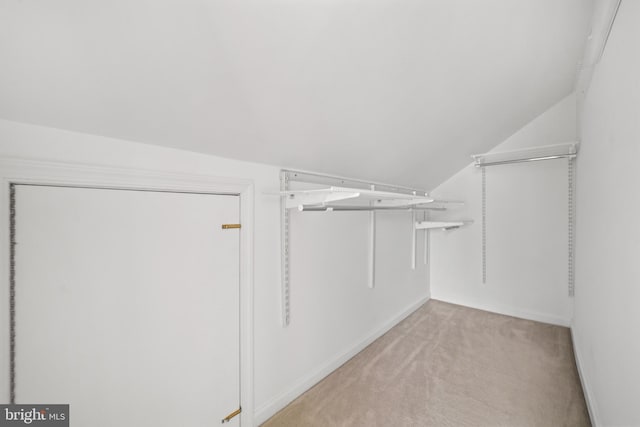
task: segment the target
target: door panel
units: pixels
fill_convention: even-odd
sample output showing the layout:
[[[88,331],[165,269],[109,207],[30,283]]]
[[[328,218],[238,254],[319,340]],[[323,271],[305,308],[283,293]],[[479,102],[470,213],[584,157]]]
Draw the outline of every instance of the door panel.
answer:
[[[195,426],[216,425],[239,404],[239,229],[222,230],[221,223],[239,223],[239,197],[233,196],[18,185],[16,191],[16,403],[70,403],[71,425],[98,426]],[[237,416],[230,425],[240,425]]]

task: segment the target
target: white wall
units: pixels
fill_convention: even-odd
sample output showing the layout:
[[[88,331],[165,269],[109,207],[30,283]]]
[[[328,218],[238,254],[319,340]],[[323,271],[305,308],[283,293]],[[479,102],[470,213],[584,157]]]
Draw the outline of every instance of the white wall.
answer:
[[[637,45],[640,38],[640,2],[625,0],[621,5],[601,61],[595,70],[581,116],[582,147],[578,158],[577,233],[575,314],[572,329],[584,387],[589,400],[592,417],[595,425],[616,426],[640,426],[640,345],[639,333],[640,323],[640,222],[640,204],[639,200],[640,170],[637,163],[640,156],[640,52]]]
[[[487,282],[482,284],[481,239],[482,222],[481,209],[481,170],[470,164],[434,190],[432,194],[438,198],[464,200],[465,206],[435,215],[431,218],[474,219],[473,225],[449,232],[431,231],[431,290],[433,298],[496,312],[557,324],[568,325],[572,315],[572,300],[568,297],[567,276],[567,205],[567,161],[563,159],[550,161],[486,167],[487,199]],[[572,141],[576,141],[575,99],[572,94],[551,108],[492,150],[497,152]]]
[[[372,290],[366,287],[367,269],[367,217],[362,214],[294,214],[292,221],[291,324],[288,328],[281,328],[280,301],[280,243],[279,198],[265,194],[279,189],[279,168],[232,160],[143,144],[0,120],[0,156],[73,162],[249,179],[255,182],[255,311],[255,403],[258,421],[263,421],[395,322],[429,295],[427,269],[419,264],[416,272],[410,271],[411,220],[406,214],[380,215],[378,234],[378,263],[376,288]]]

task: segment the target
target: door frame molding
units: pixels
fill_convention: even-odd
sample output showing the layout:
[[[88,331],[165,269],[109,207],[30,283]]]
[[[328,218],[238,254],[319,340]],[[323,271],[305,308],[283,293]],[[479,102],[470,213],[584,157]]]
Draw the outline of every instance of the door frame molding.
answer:
[[[10,220],[9,203],[10,198],[9,189],[11,184],[57,185],[79,187],[186,192],[238,195],[240,199],[240,278],[240,403],[242,407],[241,423],[246,426],[254,426],[254,385],[253,346],[254,340],[253,321],[254,279],[253,268],[254,184],[253,180],[221,177],[210,175],[177,173],[155,170],[103,166],[81,163],[33,160],[7,157],[0,157],[0,306],[6,309],[0,317],[0,383],[8,386],[0,388],[0,402],[9,402],[9,370],[10,366],[9,319]]]

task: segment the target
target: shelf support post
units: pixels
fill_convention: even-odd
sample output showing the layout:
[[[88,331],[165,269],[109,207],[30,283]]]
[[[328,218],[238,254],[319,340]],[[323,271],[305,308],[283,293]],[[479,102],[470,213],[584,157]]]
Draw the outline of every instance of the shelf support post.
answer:
[[[372,289],[375,287],[375,271],[376,235],[376,214],[374,210],[369,212],[369,239],[368,270],[368,287]],[[375,185],[370,185],[371,190],[375,190]],[[373,206],[373,200],[369,204]]]
[[[416,269],[416,261],[417,253],[416,249],[417,239],[416,216],[416,212],[413,208],[411,211],[412,215],[412,246],[411,265],[411,269],[414,270]]]
[[[430,230],[429,229],[425,229],[424,232],[424,244],[423,261],[424,265],[428,265],[429,255],[430,232]],[[429,219],[429,213],[425,211],[423,213],[423,221],[425,221]]]

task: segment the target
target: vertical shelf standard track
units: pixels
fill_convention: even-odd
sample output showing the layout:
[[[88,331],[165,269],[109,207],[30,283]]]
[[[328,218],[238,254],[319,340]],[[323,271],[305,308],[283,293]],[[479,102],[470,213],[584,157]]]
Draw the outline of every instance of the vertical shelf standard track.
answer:
[[[575,281],[575,261],[574,257],[575,251],[574,243],[575,233],[575,158],[567,158],[568,178],[568,294],[570,297],[574,297]]]
[[[482,168],[482,196],[481,194],[482,202],[482,241],[482,283],[486,283],[486,276],[487,278],[486,269],[486,238],[487,240],[486,226],[486,168]]]
[[[9,284],[10,288],[9,307],[10,321],[9,325],[10,341],[10,385],[10,404],[15,404],[16,398],[16,318],[15,314],[16,278],[15,266],[16,232],[16,202],[15,183],[10,184],[10,200],[9,204],[10,208],[10,272]]]
[[[289,229],[290,213],[286,206],[286,196],[282,195],[281,198],[281,280],[281,299],[282,321],[282,326],[285,327],[289,325],[290,321],[290,287],[289,264]],[[280,176],[280,190],[285,191],[289,190],[289,177],[287,171],[281,171]]]

